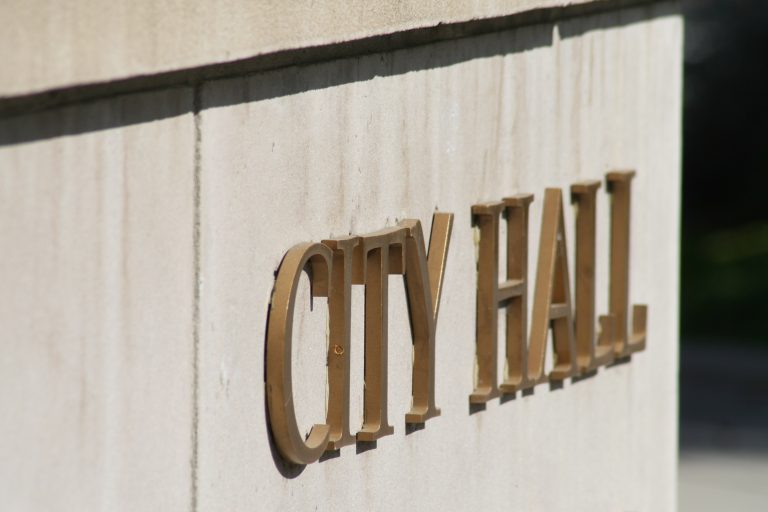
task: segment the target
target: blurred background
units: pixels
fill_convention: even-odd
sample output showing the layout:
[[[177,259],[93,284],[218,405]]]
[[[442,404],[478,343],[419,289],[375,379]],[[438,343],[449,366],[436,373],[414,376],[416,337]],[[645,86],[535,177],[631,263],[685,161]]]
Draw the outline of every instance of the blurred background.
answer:
[[[735,511],[768,510],[768,197],[768,0],[685,0],[686,27],[683,180],[680,407],[680,510],[684,512],[731,509]]]

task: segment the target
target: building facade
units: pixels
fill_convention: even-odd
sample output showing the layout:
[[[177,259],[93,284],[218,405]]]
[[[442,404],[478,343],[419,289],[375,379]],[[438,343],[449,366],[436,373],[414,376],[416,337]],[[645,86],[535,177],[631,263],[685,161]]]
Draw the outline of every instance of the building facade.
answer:
[[[510,2],[197,2],[194,6],[118,1],[107,6],[12,1],[0,7],[9,29],[0,34],[0,500],[6,510],[674,510],[676,466],[682,23],[678,1],[519,0]],[[373,441],[360,438],[310,464],[292,464],[270,413],[268,349],[279,277],[290,249],[298,244],[365,235],[420,220],[426,245],[435,211],[453,213],[440,289],[432,287],[432,305],[440,308],[434,324],[433,394],[441,415],[410,423],[418,355],[414,355],[413,290],[392,262],[377,292],[370,283],[381,253],[354,270],[349,292],[349,345],[339,354],[349,366],[348,420],[351,435],[375,419],[373,363],[391,431]],[[565,352],[552,348],[549,320],[536,323],[538,276],[546,260],[546,239],[554,233],[569,263],[570,316],[575,311],[581,274],[595,284],[595,317],[612,311],[612,208],[619,202],[605,175],[633,169],[629,236],[629,303],[647,305],[646,349],[595,370],[476,400],[486,371],[501,383],[511,370],[504,352],[508,311],[500,309],[493,358],[478,348],[479,314],[497,305],[479,304],[483,234],[475,207],[519,194],[534,194],[528,209],[527,326],[544,325],[546,371],[565,363]],[[327,383],[336,342],[331,335],[321,269],[299,276],[286,366],[292,374],[291,406],[302,442],[313,424],[325,425],[338,393]],[[572,185],[597,180],[595,265],[591,272],[578,273],[576,219],[586,210],[572,195]],[[563,232],[549,231],[547,188],[560,190]],[[507,245],[507,222],[498,216],[498,261],[502,274],[513,245]],[[367,293],[385,293],[383,318],[366,306]],[[384,360],[375,358],[373,325],[384,331]]]

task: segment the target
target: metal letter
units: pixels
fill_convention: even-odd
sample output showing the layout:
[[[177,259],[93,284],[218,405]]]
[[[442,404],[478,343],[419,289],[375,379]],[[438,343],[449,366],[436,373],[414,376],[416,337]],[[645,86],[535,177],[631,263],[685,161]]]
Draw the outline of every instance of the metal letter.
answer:
[[[355,249],[355,258],[353,269],[353,284],[365,284],[365,342],[364,371],[365,388],[364,393],[364,419],[362,428],[357,434],[357,440],[369,442],[394,433],[393,427],[387,423],[387,370],[388,342],[387,337],[388,317],[388,274],[403,274],[405,270],[405,238],[407,230],[398,226],[362,236],[360,245]]]
[[[331,282],[331,293],[329,299],[329,315],[328,378],[328,405],[326,422],[330,425],[330,436],[327,450],[336,450],[355,442],[355,437],[350,433],[349,420],[350,386],[350,360],[351,294],[353,251],[360,241],[358,237],[347,237],[333,240],[324,240],[323,243],[333,251],[333,260]]]
[[[613,360],[613,341],[614,317],[610,315],[600,316],[601,331],[596,345],[595,342],[595,296],[596,214],[596,194],[601,185],[599,181],[592,180],[573,184],[571,188],[571,201],[576,204],[576,254],[575,271],[576,275],[575,294],[575,329],[578,365],[581,373],[592,372],[600,366],[610,364]]]
[[[527,321],[528,269],[528,228],[529,206],[534,198],[532,194],[522,194],[504,199],[507,222],[507,281],[499,287],[502,295],[498,298],[502,303],[506,300],[506,376],[500,387],[503,393],[510,394],[535,386],[537,382],[528,377],[528,338]]]
[[[607,188],[612,197],[611,206],[610,276],[609,301],[611,315],[615,316],[614,345],[614,353],[617,358],[629,356],[633,353],[644,349],[646,340],[647,305],[633,305],[632,333],[629,328],[629,251],[630,229],[631,181],[635,175],[635,171],[617,171],[606,173]]]
[[[280,266],[273,291],[267,329],[267,340],[266,395],[271,427],[277,446],[284,457],[297,464],[307,464],[318,460],[328,445],[330,428],[327,424],[317,424],[313,426],[306,442],[298,429],[293,400],[291,369],[291,351],[293,318],[297,287],[301,272],[306,269],[310,278],[312,296],[329,297],[331,287],[330,278],[332,267],[332,257],[331,250],[322,244],[307,243],[295,246],[287,252]]]
[[[445,213],[435,213],[433,217],[428,255],[426,254],[423,234],[420,221],[411,219],[402,220],[399,225],[407,229],[405,281],[413,343],[412,400],[411,410],[406,414],[406,423],[422,423],[441,414],[435,403],[435,350],[436,326],[446,261],[453,221],[453,214]]]
[[[497,385],[497,367],[498,273],[498,238],[499,216],[504,206],[502,201],[472,205],[472,223],[480,229],[477,269],[476,315],[476,365],[477,371],[475,388],[470,397],[470,403],[484,403],[500,395]]]
[[[529,380],[527,368],[527,263],[528,209],[534,195],[524,194],[505,199],[501,202],[484,203],[472,206],[473,222],[480,230],[476,311],[476,349],[477,373],[475,390],[470,396],[470,403],[484,403],[501,394],[497,385],[497,336],[498,308],[505,307],[507,311],[506,332],[506,350],[507,374],[500,388],[503,393],[514,393],[518,390],[532,387],[537,382]],[[508,228],[507,243],[507,280],[499,285],[498,278],[498,239],[499,215],[504,210]]]
[[[544,367],[546,352],[547,333],[551,325],[555,357],[555,364],[549,375],[549,380],[562,380],[578,374],[573,326],[562,200],[562,190],[548,187],[545,192],[538,264],[532,318],[529,367],[529,375],[537,382],[545,380]]]

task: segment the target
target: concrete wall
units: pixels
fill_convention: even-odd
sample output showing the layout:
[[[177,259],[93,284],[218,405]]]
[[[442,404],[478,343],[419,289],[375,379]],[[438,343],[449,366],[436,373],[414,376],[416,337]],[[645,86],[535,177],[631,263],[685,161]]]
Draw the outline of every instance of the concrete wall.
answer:
[[[366,0],[241,0],[213,1],[89,0],[53,2],[44,0],[6,0],[0,4],[0,19],[5,21],[0,37],[0,60],[4,67],[0,80],[0,99],[93,83],[100,83],[240,60],[287,50],[299,49],[449,24],[590,4],[641,3],[649,0],[445,0],[438,1],[408,0],[370,2]]]
[[[190,500],[190,461],[193,451],[194,296],[193,197],[195,135],[191,91],[183,89],[126,97],[0,122],[0,139],[39,135],[48,126],[71,130],[70,134],[0,148],[0,319],[2,347],[0,362],[0,405],[5,413],[0,425],[0,502],[4,510],[101,510],[176,509]],[[142,112],[165,117],[159,121],[122,126],[126,112]],[[116,127],[92,130],[93,123]]]
[[[8,413],[0,425],[0,498],[6,510],[397,510],[401,509],[672,510],[675,503],[678,244],[682,21],[673,1],[558,21],[412,48],[119,97],[0,120],[0,323],[3,333],[0,363],[0,407]],[[375,230],[405,218],[419,218],[428,228],[434,208],[456,214],[437,335],[437,400],[442,416],[407,434],[402,418],[410,404],[410,335],[401,280],[390,280],[389,412],[396,431],[369,451],[343,448],[339,456],[302,468],[284,464],[270,444],[265,414],[263,359],[267,308],[277,265],[294,243]],[[626,364],[602,370],[594,377],[489,406],[471,415],[467,398],[473,387],[475,250],[469,206],[517,192],[533,192],[530,254],[534,274],[543,189],[601,176],[613,168],[637,168],[633,200],[631,293],[633,302],[649,304],[648,348]],[[313,312],[301,307],[295,323],[294,373],[299,422],[304,429],[324,418],[325,306],[318,300]],[[362,290],[353,295],[352,426],[359,425],[362,412]],[[598,311],[607,310],[608,199],[602,190],[598,207]],[[573,211],[567,207],[566,220],[573,269]],[[302,283],[300,304],[307,304],[307,282]]]

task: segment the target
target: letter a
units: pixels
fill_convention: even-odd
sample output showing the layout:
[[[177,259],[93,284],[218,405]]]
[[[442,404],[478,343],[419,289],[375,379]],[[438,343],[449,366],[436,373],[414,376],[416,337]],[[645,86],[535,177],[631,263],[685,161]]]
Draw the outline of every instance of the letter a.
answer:
[[[545,189],[539,255],[532,316],[531,335],[529,350],[529,378],[539,382],[545,381],[544,367],[548,329],[551,325],[555,357],[555,365],[549,376],[549,380],[562,380],[578,374],[575,342],[573,328],[572,313],[562,199],[562,190],[553,188]]]

